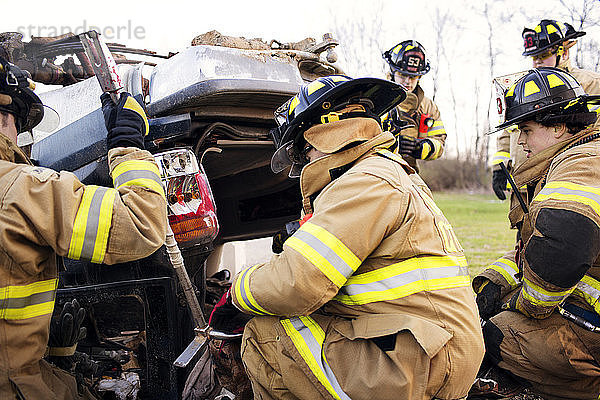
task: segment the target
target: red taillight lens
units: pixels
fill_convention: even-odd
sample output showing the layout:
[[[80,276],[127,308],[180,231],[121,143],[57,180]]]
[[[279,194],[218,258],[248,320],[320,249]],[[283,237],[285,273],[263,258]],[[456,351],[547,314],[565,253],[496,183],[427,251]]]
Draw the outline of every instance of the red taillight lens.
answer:
[[[195,174],[168,179],[167,196],[169,207],[169,221],[177,242],[183,246],[209,242],[217,236],[219,227],[212,194],[203,170]]]
[[[176,240],[180,246],[186,247],[197,244],[206,243],[214,240],[218,233],[219,227],[214,199],[205,173],[201,165],[198,166],[194,153],[187,149],[177,149],[168,152],[155,155],[165,185],[168,205],[168,218]]]

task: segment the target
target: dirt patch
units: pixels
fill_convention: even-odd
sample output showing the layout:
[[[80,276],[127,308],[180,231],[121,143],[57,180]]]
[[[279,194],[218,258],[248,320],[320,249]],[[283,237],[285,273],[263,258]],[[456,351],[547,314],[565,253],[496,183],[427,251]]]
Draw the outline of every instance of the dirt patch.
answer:
[[[269,50],[271,46],[260,38],[248,39],[241,37],[235,37],[224,35],[215,30],[213,30],[200,35],[194,38],[191,44],[192,46],[203,45],[209,45],[226,47],[250,50]]]

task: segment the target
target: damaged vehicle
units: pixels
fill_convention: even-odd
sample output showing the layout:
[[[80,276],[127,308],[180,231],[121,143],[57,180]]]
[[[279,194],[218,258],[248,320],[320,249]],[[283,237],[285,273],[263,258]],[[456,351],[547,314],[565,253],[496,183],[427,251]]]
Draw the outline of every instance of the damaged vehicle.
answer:
[[[75,298],[85,308],[87,336],[77,344],[75,372],[86,379],[100,396],[107,399],[181,399],[185,382],[201,352],[188,343],[198,338],[198,326],[228,284],[227,270],[207,278],[207,257],[226,242],[272,236],[288,222],[299,217],[301,198],[297,180],[290,180],[285,173],[276,175],[271,172],[270,159],[275,149],[269,131],[276,126],[272,116],[275,109],[296,93],[301,85],[318,77],[342,72],[336,63],[335,46],[339,43],[328,34],[319,42],[311,38],[295,43],[227,37],[213,31],[194,38],[190,47],[175,54],[164,55],[114,44],[107,45],[115,57],[124,89],[144,104],[149,118],[149,132],[145,140],[146,149],[155,155],[167,192],[169,222],[182,255],[193,295],[199,304],[201,316],[195,316],[186,288],[173,267],[165,246],[149,257],[135,262],[110,266],[65,259],[56,300],[55,315],[59,315],[63,304]],[[106,132],[99,98],[102,91],[89,60],[71,35],[55,38],[36,38],[24,43],[18,33],[0,33],[0,49],[10,61],[29,71],[35,81],[54,86],[39,95],[45,105],[54,110],[31,134],[19,137],[19,145],[31,148],[31,158],[41,166],[74,172],[83,183],[111,186],[106,157]],[[175,365],[185,349],[187,361]]]

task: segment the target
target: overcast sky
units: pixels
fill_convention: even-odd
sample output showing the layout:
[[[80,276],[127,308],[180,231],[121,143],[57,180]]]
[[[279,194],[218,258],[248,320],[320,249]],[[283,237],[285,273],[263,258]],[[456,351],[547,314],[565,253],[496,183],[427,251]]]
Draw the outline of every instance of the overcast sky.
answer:
[[[484,86],[488,91],[491,85],[486,75],[487,27],[485,20],[472,9],[486,4],[498,11],[520,9],[509,22],[494,21],[495,43],[504,50],[495,71],[497,76],[530,68],[530,60],[521,56],[522,48],[521,29],[526,25],[533,28],[542,17],[564,20],[558,13],[562,6],[558,0],[532,1],[527,0],[483,1],[432,0],[416,1],[390,0],[333,0],[271,1],[265,0],[243,1],[220,0],[216,1],[163,1],[149,0],[142,2],[112,1],[64,1],[56,2],[29,0],[25,9],[21,2],[3,2],[3,12],[5,16],[2,31],[20,31],[28,41],[31,36],[60,34],[63,30],[82,31],[94,27],[104,34],[106,40],[165,53],[180,50],[188,46],[196,35],[215,29],[224,34],[249,38],[260,37],[265,40],[298,41],[308,36],[320,39],[322,34],[362,21],[376,21],[377,26],[367,28],[365,35],[376,36],[378,43],[359,50],[355,47],[347,51],[348,43],[342,43],[339,50],[342,56],[353,57],[357,54],[374,61],[369,71],[360,71],[360,75],[383,76],[381,53],[404,39],[416,38],[428,49],[435,48],[436,38],[431,25],[437,11],[452,14],[457,30],[447,26],[449,61],[437,60],[430,55],[431,61],[440,65],[441,71],[437,101],[449,135],[450,148],[458,146],[461,137],[467,138],[463,144],[467,145],[474,134],[471,111],[475,105],[474,85]],[[431,74],[421,80],[426,93],[431,93],[433,84]],[[454,82],[456,102],[450,102],[449,79]],[[585,0],[566,0],[571,3],[577,3]]]

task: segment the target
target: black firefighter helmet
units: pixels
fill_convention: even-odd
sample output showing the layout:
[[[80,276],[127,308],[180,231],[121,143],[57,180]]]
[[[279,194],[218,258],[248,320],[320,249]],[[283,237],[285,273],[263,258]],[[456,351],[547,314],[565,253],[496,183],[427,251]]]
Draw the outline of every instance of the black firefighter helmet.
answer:
[[[554,20],[543,19],[534,29],[524,28],[522,35],[524,42],[524,56],[535,56],[548,51],[553,51],[554,48],[558,49],[558,47],[564,43],[587,34],[582,31],[576,31],[571,24],[558,22]]]
[[[397,71],[405,75],[414,76],[421,76],[430,71],[430,65],[429,61],[426,57],[425,49],[419,42],[412,40],[407,40],[398,44],[382,54],[382,56],[386,61],[389,64],[392,74]]]
[[[277,127],[270,131],[277,149],[272,157],[271,166],[273,172],[278,173],[292,165],[289,176],[298,177],[302,168],[308,161],[303,153],[304,146],[306,142],[303,135],[311,126],[335,120],[356,117],[368,117],[376,119],[379,124],[381,116],[405,99],[407,93],[401,86],[390,81],[376,78],[361,78],[353,79],[344,75],[332,75],[321,77],[310,83],[302,86],[298,94],[293,97],[277,109],[274,113]],[[354,111],[343,114],[335,113],[351,105],[360,106]]]
[[[579,83],[569,73],[553,67],[533,68],[524,76],[507,89],[504,95],[506,105],[505,122],[495,127],[499,130],[525,121],[532,120],[539,123],[548,124],[564,122],[575,122],[587,125],[594,123],[596,119],[596,113],[589,111],[587,104],[600,104],[600,95],[587,95]]]
[[[44,110],[41,99],[34,93],[35,84],[30,78],[29,73],[12,64],[0,56],[0,93],[9,96],[12,100],[10,104],[6,104],[0,105],[0,111],[6,112],[14,115],[17,131],[19,133],[31,130],[34,127],[41,121],[44,114]]]

